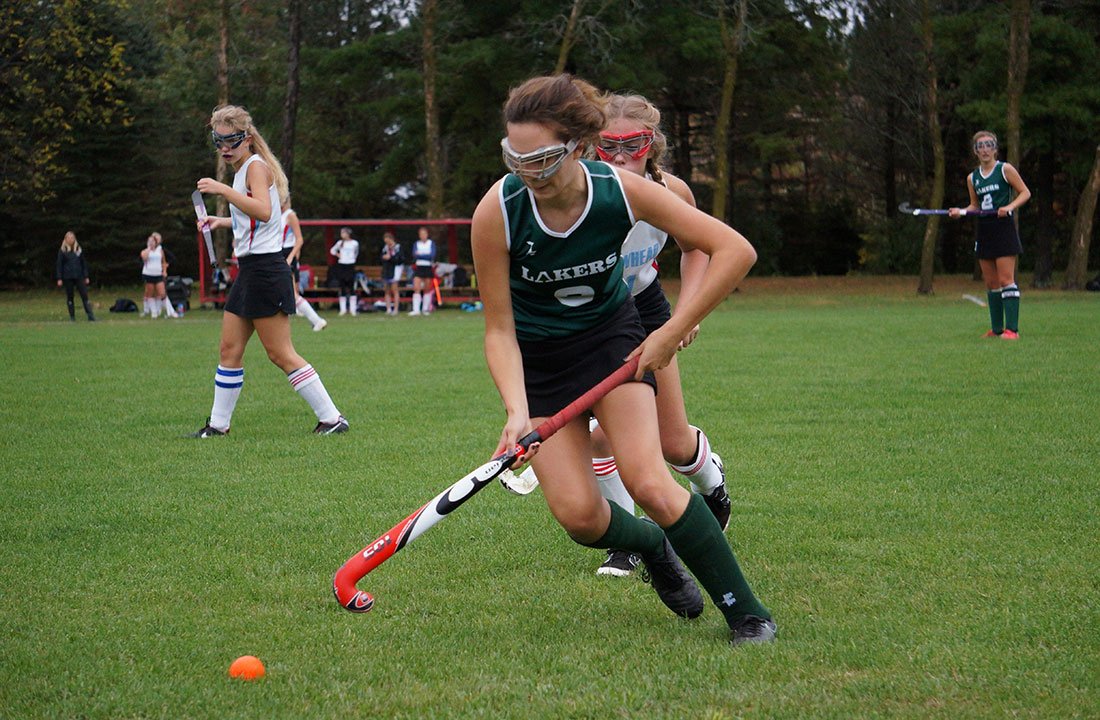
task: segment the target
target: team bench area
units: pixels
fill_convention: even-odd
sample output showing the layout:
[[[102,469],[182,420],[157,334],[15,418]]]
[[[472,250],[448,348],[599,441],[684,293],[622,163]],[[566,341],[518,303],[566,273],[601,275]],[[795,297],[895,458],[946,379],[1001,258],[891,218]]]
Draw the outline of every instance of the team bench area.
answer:
[[[450,263],[436,263],[436,274],[439,281],[439,294],[445,306],[477,301],[479,297],[474,277],[469,266]],[[302,295],[312,303],[337,303],[339,288],[335,283],[329,284],[328,271],[330,266],[300,265],[300,280],[299,287]],[[356,265],[356,294],[360,299],[369,298],[381,301],[383,297],[382,267],[378,265]],[[398,285],[400,303],[410,303],[413,290],[410,268],[406,266],[404,276]]]

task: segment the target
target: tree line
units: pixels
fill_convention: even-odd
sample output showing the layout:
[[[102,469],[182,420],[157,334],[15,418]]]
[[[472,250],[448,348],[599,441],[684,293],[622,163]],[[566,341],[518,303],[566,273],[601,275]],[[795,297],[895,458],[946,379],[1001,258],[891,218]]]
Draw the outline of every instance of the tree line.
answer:
[[[189,194],[198,177],[222,175],[205,126],[213,106],[227,101],[246,106],[290,175],[294,208],[305,218],[468,217],[480,196],[504,172],[499,158],[500,108],[510,88],[532,75],[568,71],[610,90],[640,92],[660,106],[670,149],[669,170],[688,181],[701,206],[749,236],[761,258],[753,272],[771,274],[920,273],[920,291],[931,291],[934,272],[970,272],[974,264],[970,223],[920,220],[897,213],[897,205],[965,205],[964,177],[975,165],[969,138],[978,129],[991,129],[1001,137],[1001,156],[1018,167],[1034,195],[1021,217],[1022,265],[1042,287],[1064,268],[1066,285],[1081,287],[1100,249],[1090,242],[1100,180],[1100,14],[1091,0],[934,1],[912,0],[34,0],[0,7],[0,110],[0,222],[0,286],[39,283],[48,278],[61,236],[72,228],[88,252],[97,283],[130,282],[136,277],[136,256],[151,230],[161,231],[186,275],[198,272]]]

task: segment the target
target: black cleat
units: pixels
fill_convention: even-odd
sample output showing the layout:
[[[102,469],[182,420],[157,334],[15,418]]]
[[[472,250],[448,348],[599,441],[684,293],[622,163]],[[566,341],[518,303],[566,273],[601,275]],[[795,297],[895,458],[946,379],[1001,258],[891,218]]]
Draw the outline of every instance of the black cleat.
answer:
[[[345,433],[350,429],[347,421],[341,414],[335,422],[329,423],[319,422],[313,432],[315,434],[324,435]]]
[[[607,550],[607,557],[603,564],[596,571],[596,575],[608,575],[618,577],[625,577],[631,575],[641,561],[640,557],[633,553],[624,550],[612,549]]]
[[[760,644],[774,642],[776,635],[776,625],[774,621],[753,615],[746,615],[731,630],[731,645],[748,644]]]
[[[643,581],[650,583],[664,604],[677,615],[688,618],[695,618],[703,613],[704,602],[698,586],[680,562],[666,537],[661,555],[641,556],[644,567],[642,574]]]
[[[219,430],[210,425],[210,419],[208,418],[206,425],[196,432],[190,434],[186,437],[195,438],[206,438],[224,436],[229,433],[229,429]]]
[[[731,511],[731,502],[726,487],[725,480],[726,476],[721,458],[717,453],[711,452],[711,460],[717,467],[721,473],[722,483],[708,494],[702,494],[705,503],[715,517],[724,532],[728,527]]]

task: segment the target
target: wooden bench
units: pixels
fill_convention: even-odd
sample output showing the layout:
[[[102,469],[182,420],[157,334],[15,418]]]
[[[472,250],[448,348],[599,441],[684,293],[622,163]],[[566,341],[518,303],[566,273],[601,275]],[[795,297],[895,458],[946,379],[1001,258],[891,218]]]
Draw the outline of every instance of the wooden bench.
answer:
[[[301,291],[304,298],[315,303],[338,303],[339,286],[329,287],[328,282],[328,265],[315,266],[302,264],[301,270],[310,272],[311,278],[310,285]],[[355,265],[357,273],[362,273],[362,277],[357,279],[355,290],[358,298],[372,298],[378,301],[384,300],[384,285],[382,281],[382,267],[378,265]],[[439,289],[444,305],[478,301],[479,295],[474,283],[456,286],[448,285],[444,276]],[[406,266],[405,276],[398,285],[399,303],[411,303],[412,290],[410,268]],[[469,278],[473,278],[472,269],[468,266],[463,266]]]

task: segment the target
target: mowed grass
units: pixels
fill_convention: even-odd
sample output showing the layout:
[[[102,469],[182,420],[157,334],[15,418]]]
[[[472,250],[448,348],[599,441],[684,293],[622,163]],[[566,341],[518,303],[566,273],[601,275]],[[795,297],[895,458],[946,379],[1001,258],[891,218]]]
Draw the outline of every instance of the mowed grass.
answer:
[[[448,310],[429,318],[336,317],[322,334],[293,319],[296,346],[317,368],[353,430],[343,437],[312,437],[313,415],[254,341],[246,357],[246,381],[230,437],[202,442],[180,438],[201,425],[210,408],[220,312],[197,309],[178,322],[109,315],[105,307],[124,291],[97,292],[101,323],[68,322],[58,293],[0,293],[0,354],[7,376],[0,392],[0,718],[723,718],[814,717],[1059,718],[1100,716],[1100,368],[1096,295],[1024,291],[1021,342],[982,340],[987,312],[960,297],[985,292],[968,278],[938,278],[936,296],[917,297],[913,278],[751,281],[707,319],[698,342],[680,355],[689,412],[725,459],[735,511],[728,535],[749,578],[780,624],[778,643],[730,649],[722,617],[712,605],[693,622],[672,617],[643,582],[594,576],[603,554],[571,543],[550,517],[539,493],[516,498],[494,484],[362,581],[378,600],[369,615],[348,614],[331,597],[331,575],[347,558],[490,455],[504,417],[481,354],[481,315]],[[268,677],[252,684],[228,679],[228,664],[243,653],[264,659]]]

